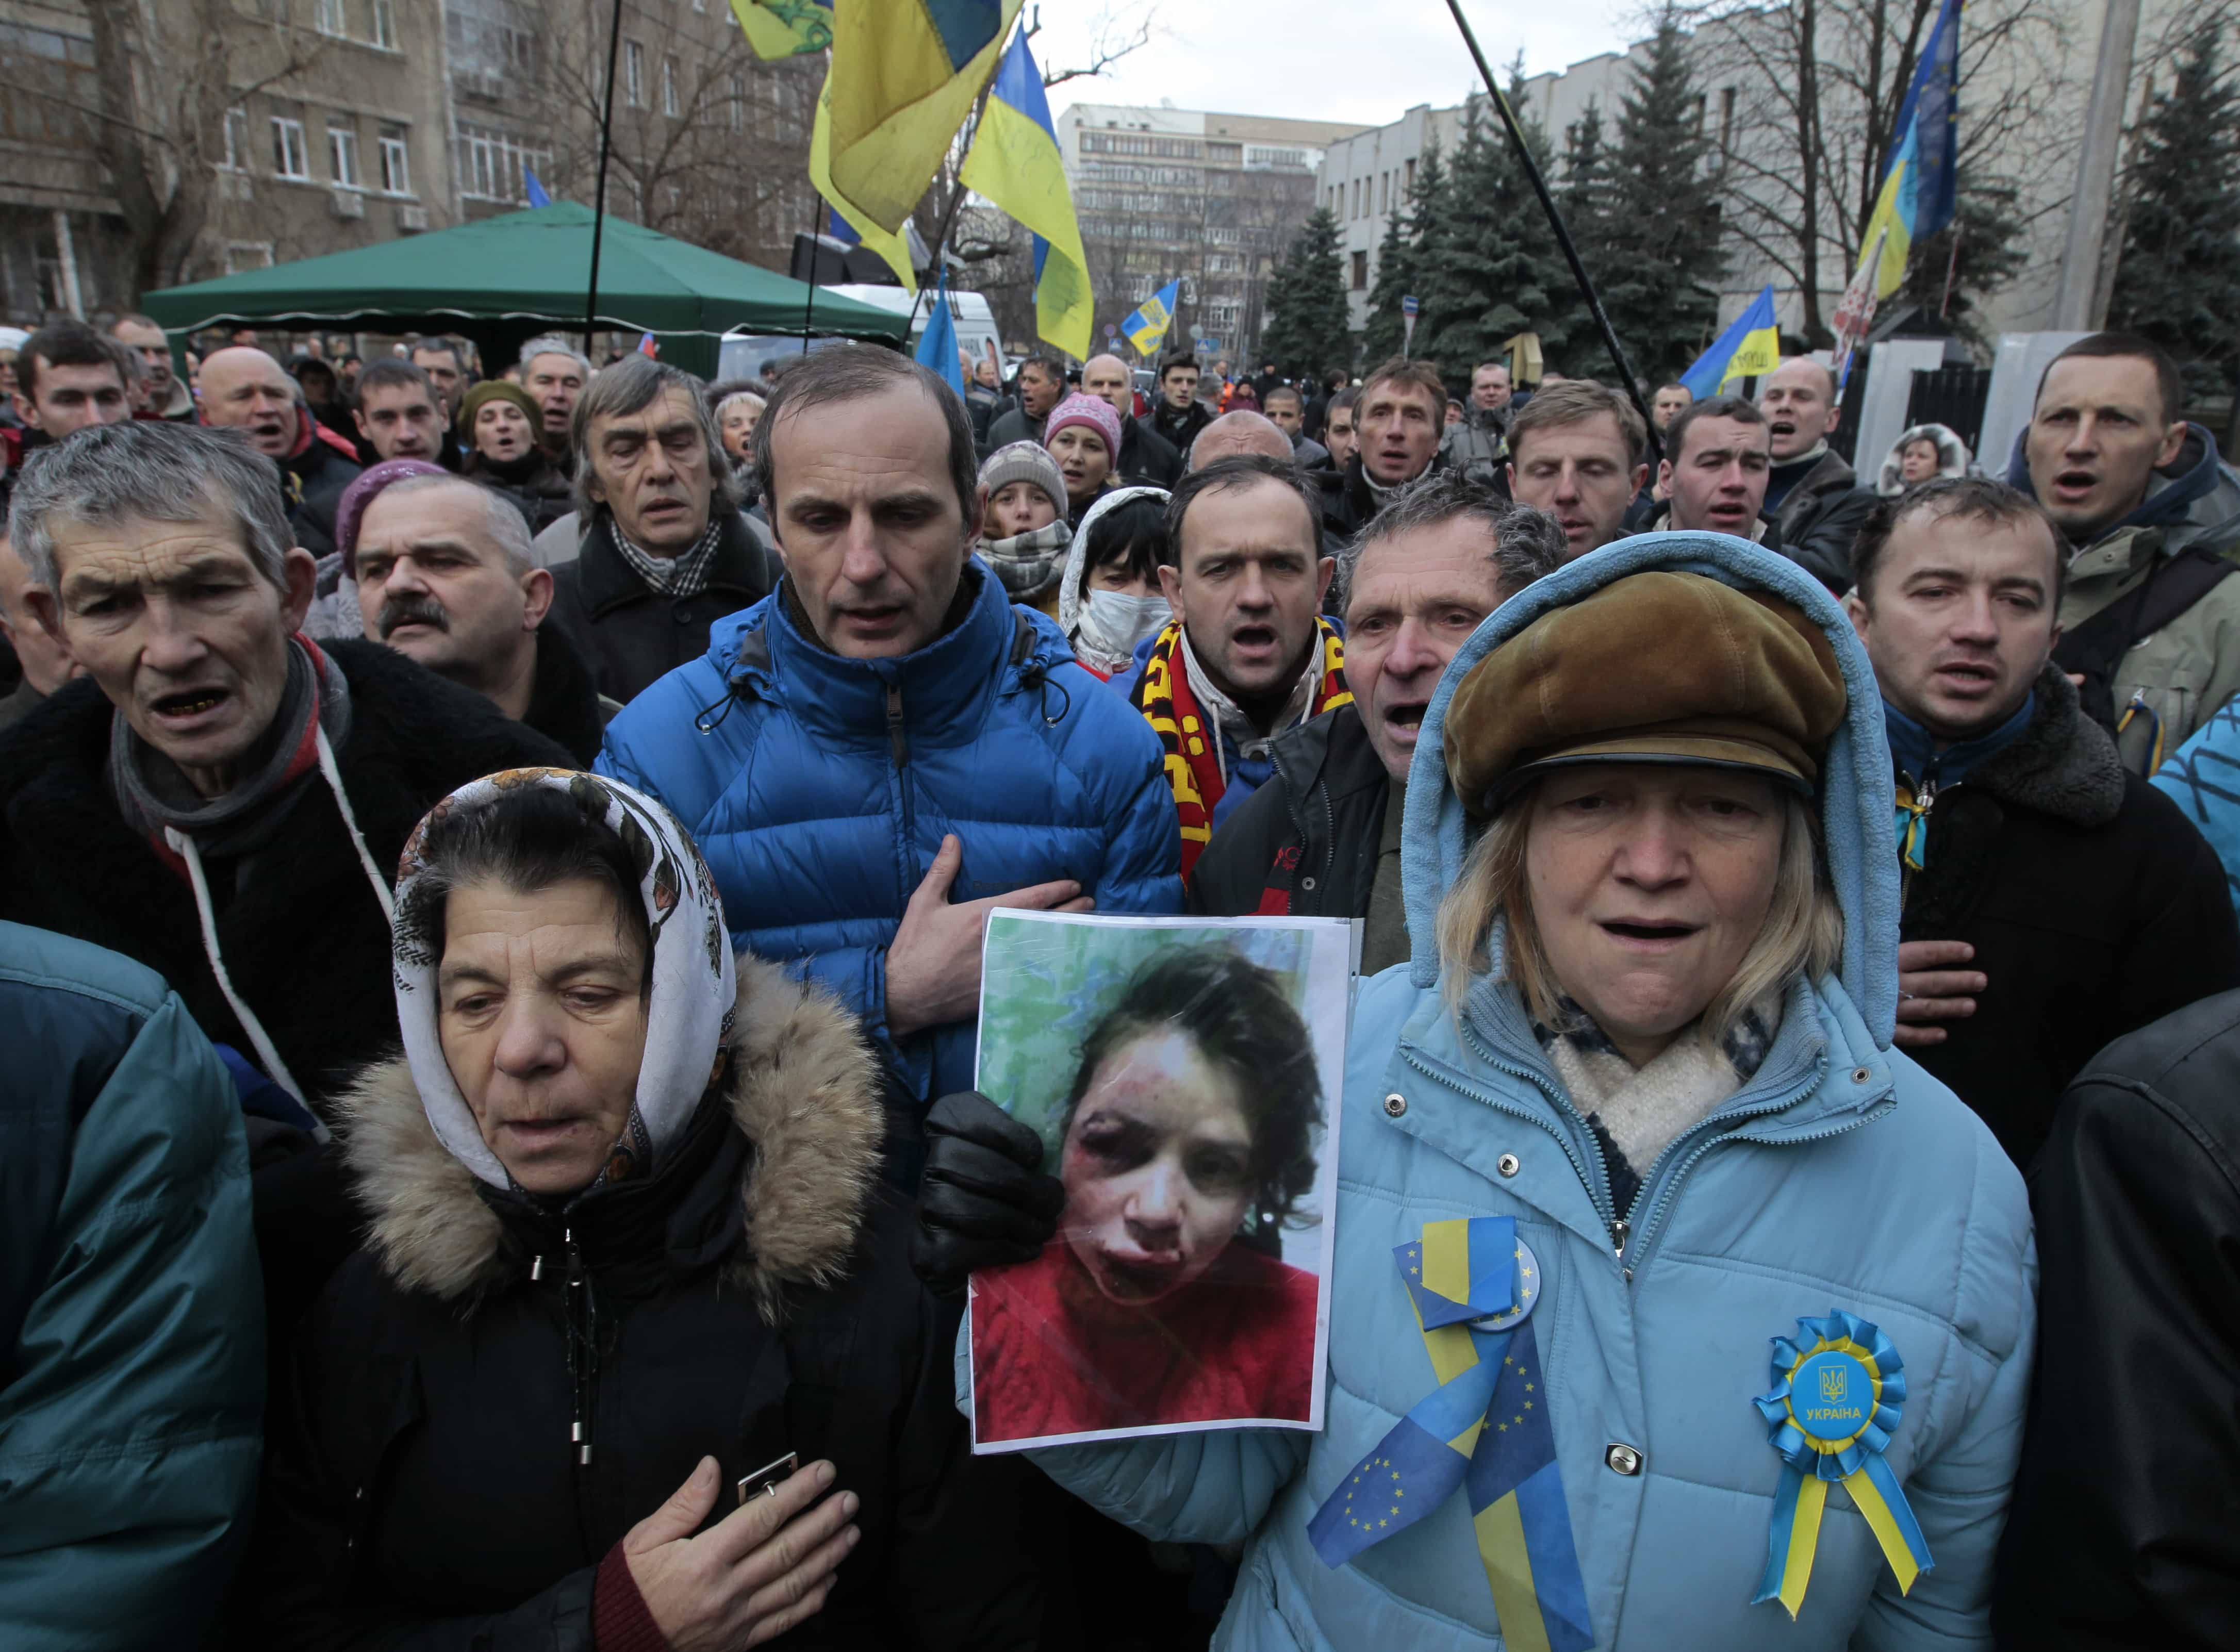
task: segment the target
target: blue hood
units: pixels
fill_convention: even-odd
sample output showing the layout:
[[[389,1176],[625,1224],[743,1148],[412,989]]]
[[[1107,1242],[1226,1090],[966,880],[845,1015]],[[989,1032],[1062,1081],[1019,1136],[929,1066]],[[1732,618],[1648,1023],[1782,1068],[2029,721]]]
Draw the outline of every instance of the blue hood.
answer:
[[[1403,824],[1403,874],[1416,986],[1432,987],[1439,974],[1435,920],[1440,898],[1458,875],[1469,848],[1463,805],[1450,783],[1443,758],[1443,722],[1456,687],[1479,659],[1551,609],[1570,604],[1623,576],[1651,570],[1704,575],[1738,589],[1763,590],[1792,603],[1827,634],[1844,676],[1850,704],[1827,751],[1819,798],[1828,866],[1846,922],[1840,981],[1879,1048],[1890,1045],[1897,999],[1899,880],[1893,837],[1894,785],[1881,701],[1871,666],[1848,620],[1822,584],[1791,562],[1736,537],[1702,532],[1667,532],[1628,538],[1587,555],[1528,588],[1483,621],[1448,666],[1427,709],[1410,776]]]
[[[2188,435],[2173,465],[2152,471],[2142,504],[2108,531],[2136,527],[2175,525],[2187,521],[2196,506],[2215,491],[2225,474],[2214,435],[2204,427],[2188,422]],[[2027,425],[2017,434],[2005,478],[2007,483],[2035,500],[2036,496],[2026,459]]]

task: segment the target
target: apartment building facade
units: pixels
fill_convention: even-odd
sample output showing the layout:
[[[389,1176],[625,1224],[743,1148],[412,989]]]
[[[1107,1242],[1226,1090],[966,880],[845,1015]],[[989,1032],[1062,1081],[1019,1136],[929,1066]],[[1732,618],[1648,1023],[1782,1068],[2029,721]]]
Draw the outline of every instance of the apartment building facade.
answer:
[[[1276,263],[1316,205],[1316,174],[1330,143],[1363,130],[1357,124],[1136,106],[1075,103],[1055,122],[1097,299],[1097,321],[1100,339],[1144,298],[1174,279],[1183,282],[1177,323],[1168,343],[1191,340],[1239,361],[1254,348],[1265,317],[1267,284]]]

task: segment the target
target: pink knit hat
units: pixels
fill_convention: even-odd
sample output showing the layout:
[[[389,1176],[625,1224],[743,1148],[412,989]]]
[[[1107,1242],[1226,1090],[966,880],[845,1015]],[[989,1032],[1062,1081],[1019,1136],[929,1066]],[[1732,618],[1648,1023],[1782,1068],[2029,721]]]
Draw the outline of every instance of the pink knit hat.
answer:
[[[1043,443],[1046,448],[1061,430],[1073,425],[1086,426],[1095,430],[1104,443],[1108,457],[1117,463],[1123,438],[1119,416],[1110,404],[1099,397],[1077,393],[1066,398],[1051,413],[1045,427]]]

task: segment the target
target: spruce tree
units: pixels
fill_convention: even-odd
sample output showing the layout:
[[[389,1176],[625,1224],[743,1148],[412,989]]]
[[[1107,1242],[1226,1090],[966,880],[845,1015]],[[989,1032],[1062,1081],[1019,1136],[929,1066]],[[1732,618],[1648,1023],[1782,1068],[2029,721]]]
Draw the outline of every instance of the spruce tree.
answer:
[[[2138,134],[2137,157],[2130,172],[2132,198],[2110,306],[2110,326],[2139,333],[2168,349],[2185,370],[2190,394],[2224,394],[2240,379],[2240,95],[2223,61],[2223,26],[2212,22],[2187,43],[2169,90],[2158,92]]]
[[[1445,166],[1436,139],[1423,150],[1407,192],[1406,210],[1391,213],[1378,251],[1377,277],[1370,294],[1363,336],[1363,356],[1371,366],[1402,353],[1404,329],[1402,299],[1416,293],[1422,266],[1418,256],[1419,243],[1428,236],[1435,245],[1443,237],[1437,219],[1449,207]],[[1423,336],[1419,321],[1417,340]]]
[[[1536,197],[1503,133],[1497,130],[1482,101],[1473,99],[1447,183],[1447,210],[1440,220],[1445,233],[1437,245],[1417,243],[1423,315],[1419,323],[1418,353],[1436,361],[1452,386],[1465,387],[1475,363],[1496,356],[1502,343],[1520,331],[1536,331],[1551,356],[1564,347],[1570,331],[1566,312],[1570,283]],[[1528,123],[1528,144],[1545,150],[1545,135]],[[1513,83],[1510,98],[1522,117],[1522,83]]]
[[[1637,65],[1620,107],[1609,159],[1610,188],[1597,256],[1587,266],[1631,366],[1652,384],[1672,379],[1693,362],[1716,332],[1718,287],[1725,263],[1718,198],[1710,165],[1711,142],[1702,130],[1684,33],[1670,9],[1660,17],[1645,64]]]
[[[1260,354],[1290,378],[1317,377],[1332,365],[1351,363],[1353,345],[1342,265],[1338,223],[1329,208],[1315,210],[1291,243],[1284,261],[1270,280],[1268,298],[1270,317],[1263,333]]]

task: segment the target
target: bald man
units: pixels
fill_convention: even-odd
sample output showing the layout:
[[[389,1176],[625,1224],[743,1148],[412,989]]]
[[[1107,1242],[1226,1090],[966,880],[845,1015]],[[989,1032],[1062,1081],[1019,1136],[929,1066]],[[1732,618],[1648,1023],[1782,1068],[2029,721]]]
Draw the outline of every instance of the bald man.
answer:
[[[230,346],[216,351],[204,360],[197,376],[201,421],[207,425],[239,430],[257,450],[275,461],[283,476],[286,501],[297,544],[322,559],[335,552],[335,514],[343,491],[360,472],[354,443],[319,424],[303,401],[297,383],[265,350],[250,346]]]
[[[1241,410],[1218,416],[1204,427],[1192,444],[1189,469],[1195,472],[1217,460],[1243,454],[1256,454],[1288,462],[1296,462],[1292,441],[1281,428],[1259,413]]]
[[[1878,496],[1872,488],[1860,488],[1852,467],[1827,443],[1841,418],[1833,376],[1829,368],[1809,357],[1790,357],[1761,382],[1757,402],[1770,429],[1772,454],[1763,509],[1775,518],[1784,550],[1839,594],[1850,587],[1850,550],[1859,528]]]
[[[1083,368],[1082,386],[1083,393],[1108,402],[1118,414],[1123,436],[1115,470],[1122,485],[1145,485],[1170,489],[1184,472],[1182,456],[1177,449],[1147,423],[1136,419],[1133,375],[1127,364],[1113,355],[1102,355],[1089,359]]]

